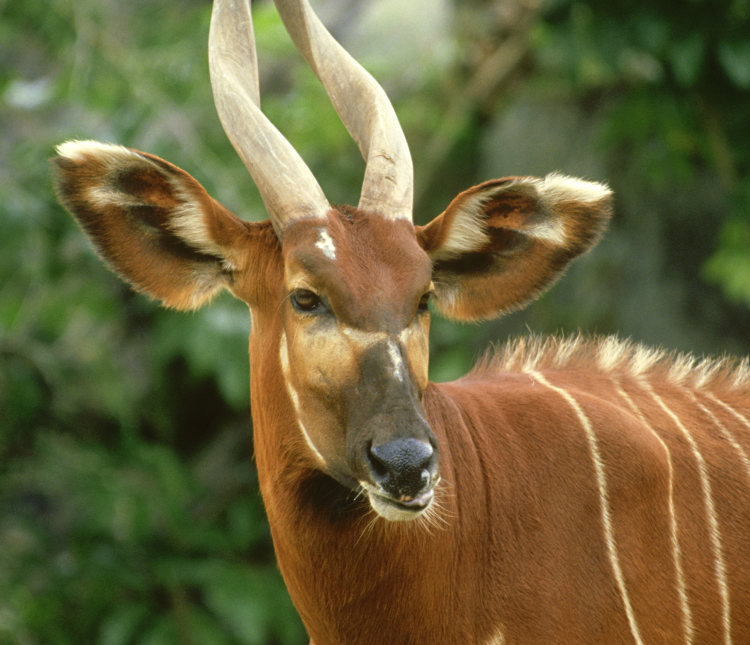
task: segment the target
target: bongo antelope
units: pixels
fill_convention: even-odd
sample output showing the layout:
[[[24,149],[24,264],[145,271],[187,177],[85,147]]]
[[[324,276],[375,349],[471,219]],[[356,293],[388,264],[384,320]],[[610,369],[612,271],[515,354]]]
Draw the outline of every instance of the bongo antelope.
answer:
[[[748,363],[670,355],[613,338],[523,339],[506,345],[456,382],[436,384],[427,381],[429,308],[455,320],[482,320],[524,306],[558,278],[568,263],[597,242],[609,218],[611,197],[607,186],[555,174],[491,180],[462,192],[427,226],[412,225],[412,162],[405,138],[383,90],[331,37],[305,0],[275,0],[282,19],[367,161],[359,206],[332,207],[300,157],[260,111],[257,66],[249,3],[244,0],[215,0],[208,49],[215,102],[224,128],[261,192],[270,220],[256,224],[241,220],[216,201],[186,172],[155,156],[111,144],[74,140],[59,146],[55,166],[58,193],[103,258],[125,280],[169,307],[194,310],[223,288],[250,305],[251,400],[258,473],[279,565],[292,598],[315,645],[445,644],[450,645],[677,643],[750,644],[750,369]]]

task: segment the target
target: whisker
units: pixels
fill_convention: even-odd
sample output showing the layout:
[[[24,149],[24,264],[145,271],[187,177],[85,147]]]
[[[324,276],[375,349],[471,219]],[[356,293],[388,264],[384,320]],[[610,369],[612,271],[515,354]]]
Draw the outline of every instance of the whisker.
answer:
[[[380,517],[371,507],[365,516],[365,518],[369,518],[359,536],[355,542],[354,547],[356,548],[363,539],[370,536],[373,532],[374,528]]]

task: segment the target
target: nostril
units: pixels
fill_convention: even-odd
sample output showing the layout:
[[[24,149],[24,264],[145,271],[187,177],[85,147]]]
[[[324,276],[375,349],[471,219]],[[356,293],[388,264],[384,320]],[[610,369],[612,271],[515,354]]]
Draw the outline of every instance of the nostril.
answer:
[[[374,480],[386,489],[398,490],[403,493],[416,493],[427,488],[431,483],[434,460],[434,449],[430,444],[424,441],[415,439],[399,439],[381,444],[369,444],[368,449],[368,458],[371,474]]]
[[[367,449],[367,456],[370,469],[373,475],[374,475],[379,479],[386,479],[389,473],[389,469],[386,461],[384,457],[378,454],[377,448],[370,443]]]
[[[424,442],[419,442],[422,448],[421,460],[417,462],[419,467],[425,472],[429,469],[429,467],[433,461],[434,450],[432,446],[428,443]]]

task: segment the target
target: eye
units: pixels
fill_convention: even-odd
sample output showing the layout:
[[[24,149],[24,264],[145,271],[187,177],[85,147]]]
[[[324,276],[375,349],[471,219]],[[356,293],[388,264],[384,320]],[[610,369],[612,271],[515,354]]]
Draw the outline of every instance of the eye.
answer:
[[[323,304],[319,296],[313,292],[305,289],[296,289],[291,293],[290,298],[292,305],[298,312],[305,313],[313,313],[323,309]]]
[[[432,290],[423,294],[419,302],[418,309],[418,313],[424,313],[429,311],[429,302],[433,294]]]

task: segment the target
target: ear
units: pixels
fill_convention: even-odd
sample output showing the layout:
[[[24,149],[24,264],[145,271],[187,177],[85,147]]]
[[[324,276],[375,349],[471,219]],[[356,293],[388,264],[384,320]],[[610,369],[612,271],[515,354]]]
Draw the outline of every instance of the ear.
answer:
[[[232,289],[237,274],[248,264],[248,256],[258,244],[260,229],[270,228],[267,223],[253,224],[242,221],[209,196],[200,184],[186,172],[157,157],[119,146],[89,141],[71,141],[58,146],[53,163],[57,190],[60,200],[75,217],[103,259],[122,277],[136,288],[162,301],[165,305],[181,309],[198,308],[224,287]]]
[[[459,194],[443,213],[426,226],[417,228],[417,235],[421,245],[433,261],[433,279],[438,310],[446,316],[461,320],[474,320],[495,317],[524,306],[556,281],[572,259],[591,248],[600,238],[610,217],[612,192],[604,185],[554,174],[543,178],[512,178],[489,181]]]

